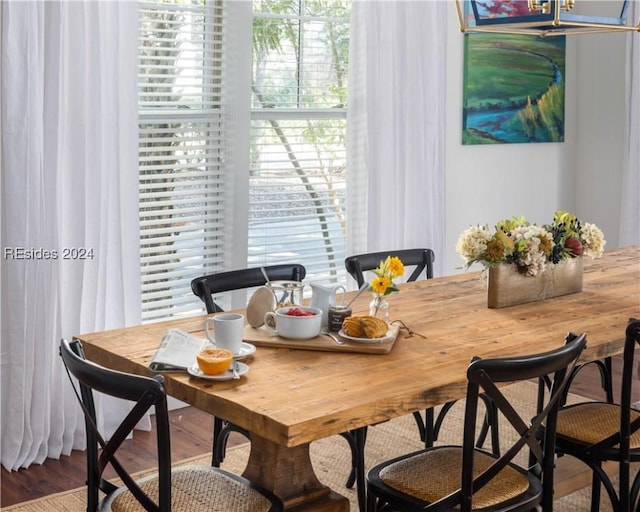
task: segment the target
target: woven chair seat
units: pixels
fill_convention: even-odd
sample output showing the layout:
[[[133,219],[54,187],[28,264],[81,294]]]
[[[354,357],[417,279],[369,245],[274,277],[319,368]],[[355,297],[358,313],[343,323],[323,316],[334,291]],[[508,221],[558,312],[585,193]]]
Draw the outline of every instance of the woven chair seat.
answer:
[[[177,468],[172,471],[172,492],[171,496],[172,512],[193,512],[197,511],[218,512],[265,512],[270,510],[271,504],[261,493],[209,466],[186,466]],[[125,486],[121,492],[114,493],[109,501],[104,503],[102,510],[110,510],[114,512],[144,512],[144,509]],[[151,475],[138,481],[141,488],[154,499],[158,500],[158,482],[157,475]]]
[[[432,503],[460,488],[462,469],[462,447],[454,446],[436,448],[397,462],[386,467],[380,473],[380,480],[388,486],[428,503]],[[481,509],[493,506],[518,497],[526,493],[530,486],[527,476],[510,464],[502,470],[497,476],[475,494],[473,500],[474,509]],[[491,465],[497,459],[483,452],[476,451],[474,459],[474,477]]]
[[[557,436],[574,440],[589,445],[595,444],[620,431],[620,409],[618,405],[601,402],[588,402],[565,407],[559,411],[557,426]],[[630,446],[631,450],[640,448],[640,430],[631,435]],[[640,417],[640,411],[631,410],[631,421]]]
[[[434,512],[449,512],[454,511],[519,512],[535,510],[552,510],[555,454],[554,445],[557,412],[563,396],[570,366],[574,367],[586,344],[586,335],[568,333],[564,345],[550,351],[522,356],[489,359],[473,358],[466,371],[467,385],[462,445],[431,447],[378,463],[370,469],[367,478],[367,510],[371,512],[379,510],[428,510]],[[477,449],[477,424],[481,410],[478,405],[484,394],[495,406],[495,414],[501,413],[504,422],[520,435],[499,455]],[[536,403],[537,412],[533,419],[524,417],[515,409],[501,390],[499,383],[511,383],[549,376],[551,392]],[[518,454],[529,455],[527,466],[523,467],[513,462]],[[542,433],[541,427],[546,421],[546,427]]]

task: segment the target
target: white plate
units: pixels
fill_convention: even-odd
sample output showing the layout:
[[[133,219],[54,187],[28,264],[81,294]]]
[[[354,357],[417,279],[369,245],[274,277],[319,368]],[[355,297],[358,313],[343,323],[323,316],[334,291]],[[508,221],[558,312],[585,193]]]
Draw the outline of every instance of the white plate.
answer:
[[[340,337],[344,338],[346,340],[354,342],[363,343],[378,343],[387,340],[392,335],[392,331],[388,330],[386,334],[382,337],[374,338],[354,337],[347,335],[342,329],[338,333]]]
[[[234,359],[236,360],[240,360],[245,358],[251,355],[256,352],[256,346],[252,344],[246,342],[242,342],[241,347],[239,353],[234,355]]]
[[[241,360],[256,352],[256,346],[250,343],[242,342],[239,353],[234,354],[234,360]],[[207,340],[208,341],[207,346],[211,346],[216,347],[216,344],[211,342]]]
[[[192,376],[208,380],[223,381],[229,380],[233,379],[233,374],[230,368],[224,373],[217,375],[209,375],[202,373],[197,364],[188,368],[187,372]],[[238,362],[238,372],[239,376],[243,376],[249,371],[249,367],[246,363]]]

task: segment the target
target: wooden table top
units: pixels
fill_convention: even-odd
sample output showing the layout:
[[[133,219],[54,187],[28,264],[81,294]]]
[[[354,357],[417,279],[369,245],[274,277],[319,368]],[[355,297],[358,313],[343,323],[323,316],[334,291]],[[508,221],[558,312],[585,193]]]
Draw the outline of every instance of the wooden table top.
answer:
[[[391,318],[401,320],[411,329],[424,335],[426,339],[401,333],[389,354],[379,355],[259,347],[247,361],[251,369],[241,380],[221,382],[199,380],[181,372],[166,373],[165,385],[169,394],[205,411],[218,415],[250,430],[265,439],[285,447],[298,446],[351,429],[372,424],[465,396],[466,369],[473,356],[489,357],[543,352],[561,345],[567,332],[587,332],[588,347],[583,357],[586,361],[621,352],[627,318],[640,316],[640,247],[607,251],[602,259],[585,261],[584,286],[581,293],[500,309],[488,309],[486,303],[486,291],[477,271],[401,285],[400,291],[389,296]],[[88,358],[106,366],[136,374],[152,375],[148,365],[165,331],[171,327],[179,327],[204,339],[203,325],[207,315],[77,336],[83,343]],[[354,305],[354,314],[366,314],[369,298],[363,296]]]

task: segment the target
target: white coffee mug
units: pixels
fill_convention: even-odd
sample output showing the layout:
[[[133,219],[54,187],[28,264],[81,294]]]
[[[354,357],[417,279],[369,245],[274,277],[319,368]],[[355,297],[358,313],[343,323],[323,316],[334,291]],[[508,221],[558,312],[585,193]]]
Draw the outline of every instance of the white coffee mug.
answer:
[[[213,317],[207,319],[205,323],[205,332],[209,341],[217,347],[227,349],[237,355],[240,351],[243,339],[244,319],[244,315],[233,313],[220,313]],[[209,331],[212,326],[213,332]]]

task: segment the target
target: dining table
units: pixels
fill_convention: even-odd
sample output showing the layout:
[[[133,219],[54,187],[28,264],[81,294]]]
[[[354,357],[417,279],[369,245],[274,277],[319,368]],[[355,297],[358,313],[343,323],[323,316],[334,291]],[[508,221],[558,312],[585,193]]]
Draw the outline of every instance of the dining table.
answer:
[[[310,461],[310,442],[464,398],[466,391],[466,370],[473,357],[489,358],[540,353],[562,345],[568,332],[587,333],[587,347],[580,359],[585,362],[619,354],[622,350],[627,319],[640,316],[640,247],[628,247],[606,251],[601,259],[585,259],[582,292],[496,309],[488,308],[485,273],[472,271],[397,285],[400,291],[388,296],[390,319],[401,328],[389,351],[359,352],[354,341],[344,349],[336,343],[325,350],[314,345],[314,340],[288,348],[286,341],[278,346],[260,345],[247,360],[249,371],[239,379],[223,381],[202,380],[183,371],[164,372],[166,393],[197,408],[229,421],[250,431],[251,450],[243,476],[281,497],[288,511],[349,511],[349,502],[343,495],[320,482]],[[204,322],[211,315],[199,315],[124,328],[77,335],[89,359],[116,370],[147,376],[156,374],[148,366],[166,330],[176,327],[204,340]],[[353,315],[367,315],[370,298],[364,293],[352,304]]]

